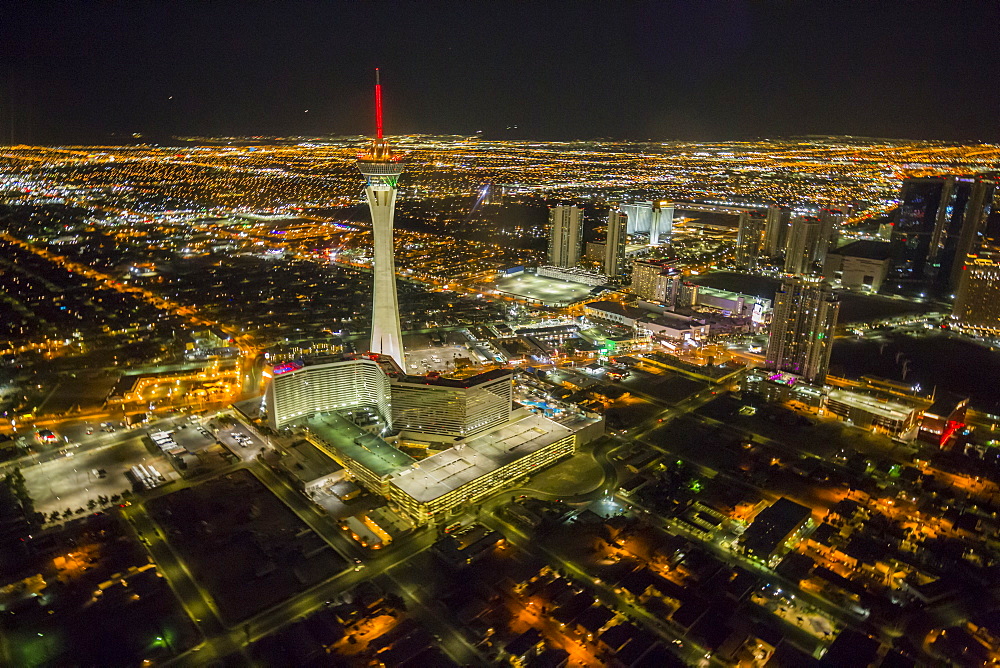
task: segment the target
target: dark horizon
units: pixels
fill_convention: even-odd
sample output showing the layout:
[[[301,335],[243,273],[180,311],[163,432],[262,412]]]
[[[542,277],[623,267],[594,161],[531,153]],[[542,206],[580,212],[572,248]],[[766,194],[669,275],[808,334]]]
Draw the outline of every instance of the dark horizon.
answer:
[[[0,143],[130,143],[135,132],[155,141],[178,135],[281,136],[371,134],[373,69],[382,67],[388,134],[483,134],[486,138],[544,140],[719,141],[823,135],[962,141],[1000,141],[1000,93],[990,77],[1000,63],[992,32],[1000,17],[1000,4],[925,2],[797,6],[793,12],[786,3],[626,3],[615,6],[590,2],[507,6],[391,3],[325,5],[295,2],[252,6],[225,3],[193,4],[32,3],[0,9],[8,37],[7,63],[0,75]]]

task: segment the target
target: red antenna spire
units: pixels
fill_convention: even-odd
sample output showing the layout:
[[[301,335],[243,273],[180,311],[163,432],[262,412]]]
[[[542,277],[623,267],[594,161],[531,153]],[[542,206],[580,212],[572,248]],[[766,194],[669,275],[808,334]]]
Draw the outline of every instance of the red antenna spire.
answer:
[[[382,106],[381,90],[379,72],[379,68],[375,68],[375,92],[376,114],[376,120],[377,140],[381,141],[383,137]]]

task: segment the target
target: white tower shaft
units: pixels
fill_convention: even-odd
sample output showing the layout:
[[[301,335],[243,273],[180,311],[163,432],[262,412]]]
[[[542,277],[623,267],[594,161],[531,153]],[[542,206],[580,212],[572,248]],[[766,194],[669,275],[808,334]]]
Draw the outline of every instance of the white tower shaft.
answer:
[[[397,188],[385,183],[373,182],[365,189],[372,219],[374,266],[371,351],[392,357],[400,367],[405,369],[394,264],[393,221]]]

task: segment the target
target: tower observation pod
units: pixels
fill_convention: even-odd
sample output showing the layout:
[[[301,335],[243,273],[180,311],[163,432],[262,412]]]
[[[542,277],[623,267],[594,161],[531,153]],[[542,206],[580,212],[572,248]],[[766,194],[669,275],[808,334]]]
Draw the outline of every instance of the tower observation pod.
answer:
[[[367,151],[358,156],[357,167],[367,181],[365,191],[372,218],[374,263],[372,325],[370,351],[393,357],[400,367],[405,369],[394,264],[393,225],[398,179],[404,167],[401,157],[393,154],[388,142],[383,137],[381,90],[378,68],[376,69],[375,97],[376,119],[376,134]]]

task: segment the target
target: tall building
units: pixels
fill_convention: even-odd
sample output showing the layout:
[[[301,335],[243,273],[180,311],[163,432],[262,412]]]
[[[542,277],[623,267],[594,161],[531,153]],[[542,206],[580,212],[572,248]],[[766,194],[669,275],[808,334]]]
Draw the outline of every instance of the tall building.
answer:
[[[769,340],[765,360],[765,368],[772,371],[795,374],[812,383],[822,384],[827,374],[839,309],[839,302],[827,286],[818,279],[796,277],[785,280],[776,296]]]
[[[764,239],[764,254],[768,257],[774,257],[781,254],[787,245],[787,241],[790,213],[787,208],[778,206],[769,206],[766,215],[766,225]]]
[[[784,272],[792,274],[811,273],[813,264],[817,260],[818,248],[821,244],[821,221],[817,217],[800,215],[792,219],[785,252],[785,259]]]
[[[664,269],[664,265],[660,262],[637,260],[632,265],[632,275],[630,291],[634,294],[643,299],[654,299],[656,291],[657,279]]]
[[[582,211],[577,205],[558,205],[549,209],[549,216],[550,228],[549,233],[548,264],[552,266],[567,268],[575,267],[579,262],[583,235],[583,222]]]
[[[828,252],[836,247],[837,240],[839,236],[839,231],[847,217],[843,210],[834,208],[822,208],[819,213],[820,226],[819,239],[816,256],[816,261],[822,264],[825,260]]]
[[[376,105],[376,135],[367,152],[359,156],[357,163],[359,171],[365,176],[367,184],[365,190],[372,220],[374,261],[373,270],[373,295],[372,326],[370,351],[389,356],[405,369],[394,264],[393,231],[394,208],[398,189],[398,179],[403,170],[402,158],[393,153],[387,141],[383,137],[381,93],[378,70],[376,69],[375,99]]]
[[[971,253],[975,253],[983,243],[990,243],[989,237],[995,233],[995,229],[989,230],[992,216],[994,200],[1000,180],[996,175],[978,175],[972,185],[964,217],[964,223],[959,231],[951,263],[951,270],[948,278],[950,287],[954,289],[959,286],[964,264],[963,260]]]
[[[958,291],[952,314],[953,318],[961,328],[985,335],[995,336],[1000,334],[1000,252],[993,250],[985,250],[966,257],[966,261],[961,265]]]
[[[936,286],[943,289],[955,289],[961,274],[961,262],[968,253],[975,251],[986,220],[992,209],[997,182],[995,175],[910,178],[904,181],[900,197],[901,203],[896,212],[892,230],[893,260],[892,278],[899,282],[912,282]]]
[[[670,238],[672,231],[672,227],[675,210],[674,203],[666,201],[653,202],[649,241],[650,245],[659,245],[662,240]]]
[[[632,264],[632,279],[630,291],[641,299],[662,302],[673,306],[676,302],[681,283],[682,276],[677,270],[662,262],[638,260]]]
[[[391,419],[389,377],[399,372],[387,356],[345,354],[334,356],[323,356],[279,364],[267,369],[263,375],[270,380],[265,391],[263,408],[271,428],[278,430],[299,419],[318,413],[366,408],[373,408],[384,423],[389,424]]]
[[[664,200],[658,201],[638,202],[621,206],[622,211],[628,216],[627,234],[648,233],[649,245],[659,245],[662,239],[668,239],[671,233],[675,208],[672,202]]]
[[[612,206],[608,213],[607,232],[602,266],[604,274],[610,278],[617,276],[625,270],[625,260],[627,236],[627,215],[616,206]]]
[[[767,216],[761,211],[741,211],[739,218],[739,224],[736,248],[736,264],[742,267],[752,268],[756,267],[764,249],[764,242],[767,225]]]
[[[480,433],[510,420],[512,409],[512,369],[496,369],[462,379],[445,378],[433,376],[398,376],[391,385],[393,428],[412,430],[420,433],[462,438]]]

